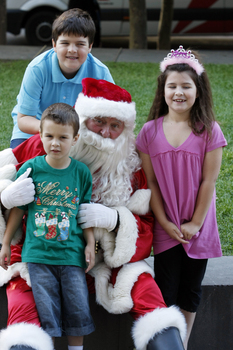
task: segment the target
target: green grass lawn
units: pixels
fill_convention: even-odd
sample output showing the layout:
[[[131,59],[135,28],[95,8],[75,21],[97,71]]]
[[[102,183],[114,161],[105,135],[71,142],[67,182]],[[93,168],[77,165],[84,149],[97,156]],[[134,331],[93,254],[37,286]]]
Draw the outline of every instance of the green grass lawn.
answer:
[[[232,179],[233,169],[233,82],[233,65],[223,65],[207,64],[205,67],[210,79],[213,95],[216,115],[225,136],[228,142],[228,146],[223,150],[223,158],[221,170],[217,183],[217,216],[223,252],[224,255],[233,255],[233,236],[232,232],[233,224],[233,183]],[[145,122],[151,105],[153,100],[157,83],[157,77],[159,73],[159,65],[151,63],[120,63],[106,62],[116,83],[130,92],[133,100],[136,104],[137,116],[135,134],[137,135],[142,126]],[[1,123],[0,136],[0,150],[9,147],[11,132],[13,126],[11,116],[11,111],[16,103],[16,99],[25,69],[29,61],[14,61],[8,62],[0,61],[0,119]]]

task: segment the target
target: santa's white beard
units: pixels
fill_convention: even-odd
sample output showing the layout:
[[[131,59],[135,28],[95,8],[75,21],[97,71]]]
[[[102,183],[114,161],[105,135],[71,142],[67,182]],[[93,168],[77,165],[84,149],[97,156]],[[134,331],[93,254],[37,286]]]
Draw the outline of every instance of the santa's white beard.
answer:
[[[111,206],[126,205],[132,192],[131,181],[132,174],[140,168],[140,160],[135,149],[135,140],[133,132],[125,129],[118,138],[114,140],[107,138],[105,138],[87,129],[87,128],[83,122],[80,128],[80,135],[78,141],[71,151],[71,156],[76,159],[86,164],[90,170],[93,178],[93,187],[92,200],[95,202],[99,202],[107,206]]]

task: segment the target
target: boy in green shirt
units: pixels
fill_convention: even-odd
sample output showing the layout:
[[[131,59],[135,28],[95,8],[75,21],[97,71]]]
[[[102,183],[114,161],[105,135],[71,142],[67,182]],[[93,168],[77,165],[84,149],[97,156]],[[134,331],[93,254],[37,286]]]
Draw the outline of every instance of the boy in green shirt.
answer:
[[[92,228],[82,230],[76,219],[80,203],[90,203],[92,188],[92,179],[90,171],[86,165],[69,157],[71,147],[78,141],[79,119],[77,114],[71,106],[61,103],[57,103],[47,108],[42,115],[40,127],[40,134],[46,155],[29,160],[22,166],[17,175],[24,173],[26,169],[31,168],[31,176],[35,185],[36,191],[35,200],[26,206],[12,209],[4,236],[2,249],[0,253],[0,265],[6,269],[10,261],[11,250],[10,245],[12,237],[21,222],[26,210],[28,210],[26,236],[22,254],[22,261],[27,262],[34,296],[42,327],[51,337],[61,337],[64,331],[68,338],[69,349],[76,350],[82,350],[83,336],[90,333],[95,329],[90,313],[88,301],[88,292],[85,275],[94,265],[95,259],[95,241]]]

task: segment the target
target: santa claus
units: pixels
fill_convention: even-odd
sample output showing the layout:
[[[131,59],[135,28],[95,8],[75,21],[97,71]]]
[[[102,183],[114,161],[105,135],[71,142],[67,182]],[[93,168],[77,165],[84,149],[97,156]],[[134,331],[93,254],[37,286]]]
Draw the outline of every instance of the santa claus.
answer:
[[[97,303],[101,304],[107,311],[114,314],[130,312],[135,320],[132,331],[136,350],[179,350],[183,349],[182,340],[185,336],[186,328],[184,317],[176,307],[166,307],[160,291],[154,280],[154,272],[144,260],[150,255],[152,243],[153,219],[149,206],[151,192],[147,188],[146,178],[140,166],[140,160],[135,148],[134,130],[136,113],[135,105],[127,91],[107,81],[87,78],[82,81],[83,89],[76,102],[75,108],[80,118],[80,129],[78,141],[71,151],[71,156],[87,165],[93,175],[93,203],[80,205],[78,221],[82,228],[94,227],[95,237],[98,244],[97,263],[88,276],[88,287],[95,290]],[[0,269],[0,285],[7,284],[7,291],[9,315],[7,328],[0,332],[0,350],[23,349],[49,350],[53,348],[49,338],[40,326],[32,294],[26,265],[21,262],[20,255],[23,242],[22,230],[18,231],[12,247],[12,257],[11,266],[6,270]],[[39,135],[35,135],[13,150],[9,149],[0,152],[0,188],[2,207],[0,227],[2,237],[8,210],[14,206],[25,204],[34,199],[34,189],[30,178],[26,174],[13,183],[17,167],[28,159],[44,153]]]

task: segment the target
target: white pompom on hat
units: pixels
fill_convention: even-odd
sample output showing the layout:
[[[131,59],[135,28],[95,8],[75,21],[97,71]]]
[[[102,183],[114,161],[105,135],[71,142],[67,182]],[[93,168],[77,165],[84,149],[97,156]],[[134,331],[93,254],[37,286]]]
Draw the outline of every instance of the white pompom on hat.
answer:
[[[75,109],[78,114],[80,119],[80,123],[83,123],[86,119],[90,118],[101,117],[108,117],[115,118],[119,120],[124,122],[126,127],[130,127],[133,128],[135,123],[136,115],[135,103],[132,100],[130,93],[124,89],[116,85],[105,80],[99,80],[91,78],[84,78],[82,81],[83,88],[81,93],[79,94],[75,104]]]

